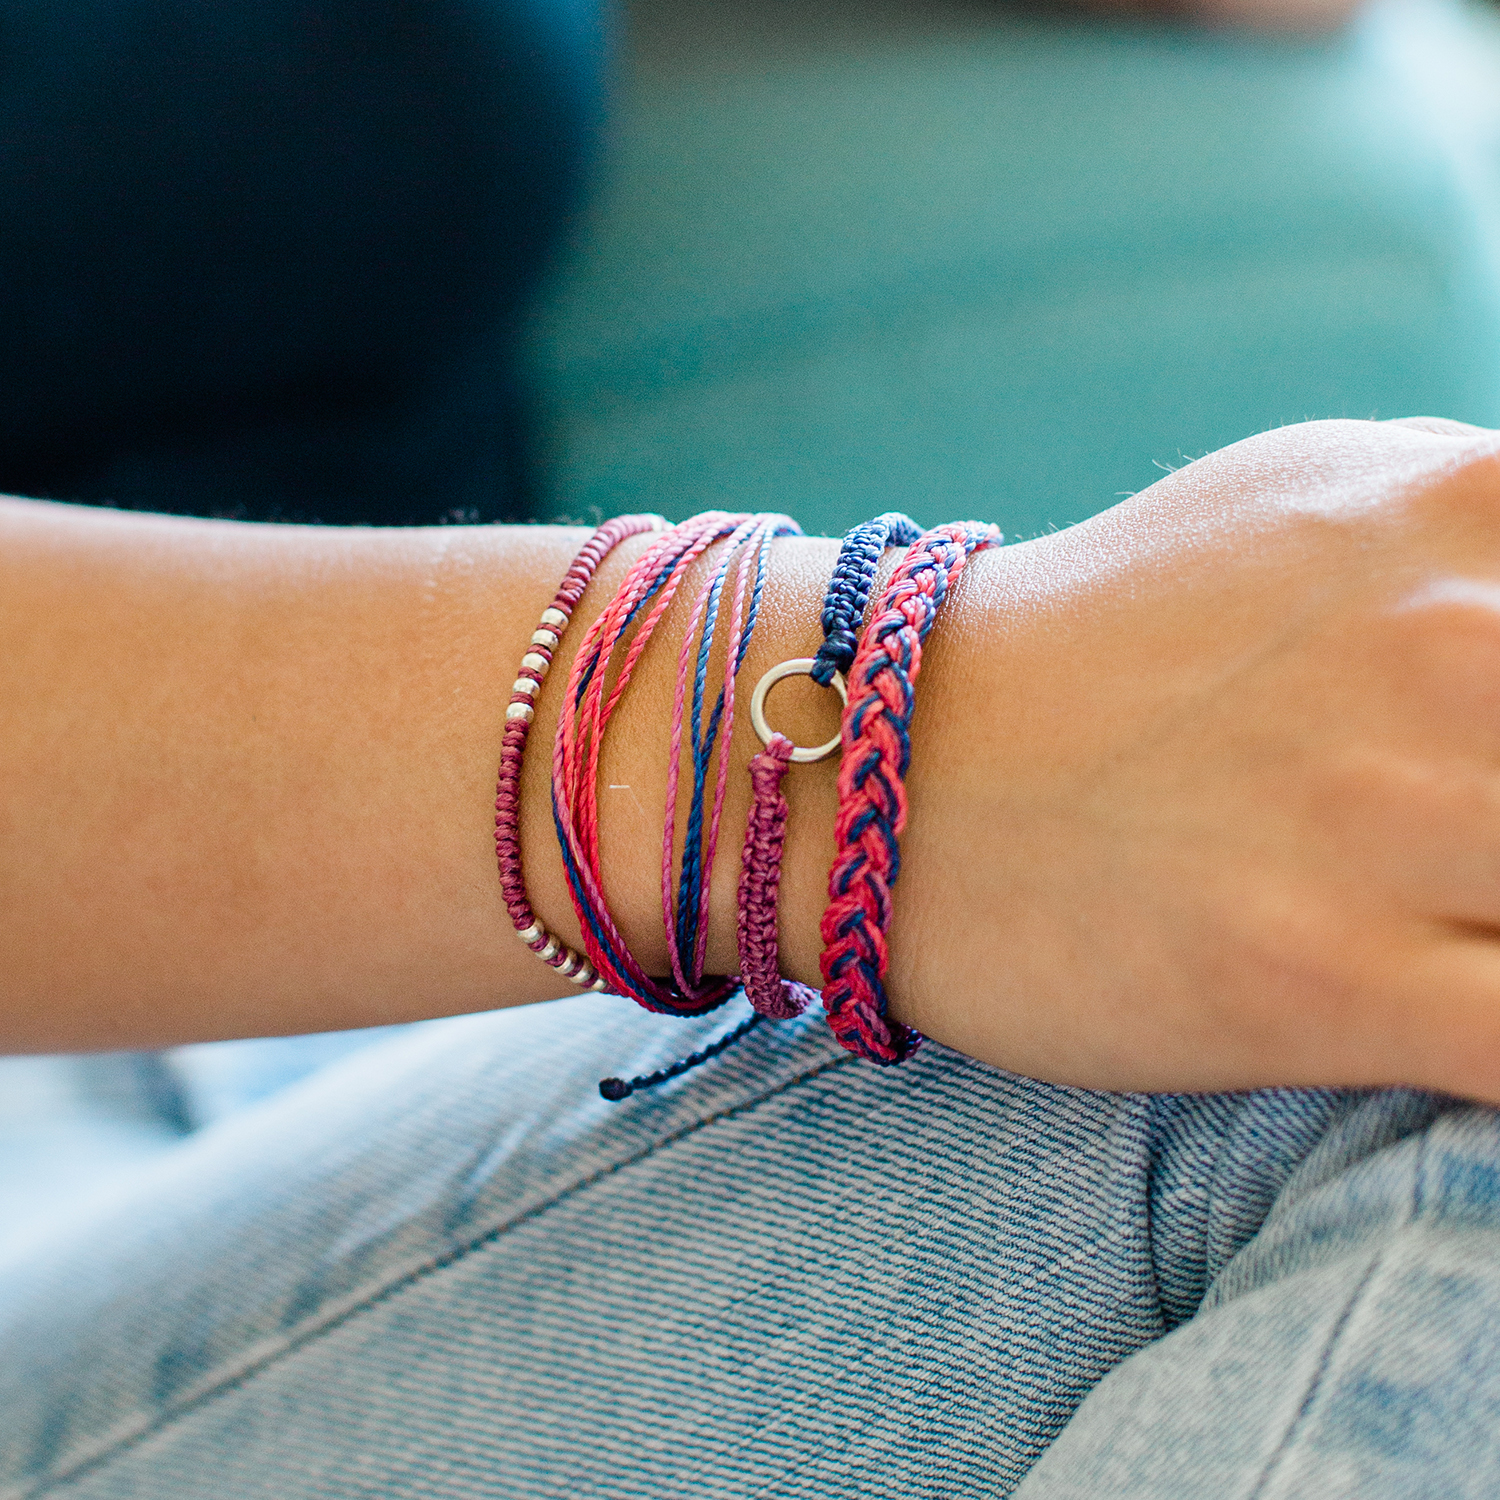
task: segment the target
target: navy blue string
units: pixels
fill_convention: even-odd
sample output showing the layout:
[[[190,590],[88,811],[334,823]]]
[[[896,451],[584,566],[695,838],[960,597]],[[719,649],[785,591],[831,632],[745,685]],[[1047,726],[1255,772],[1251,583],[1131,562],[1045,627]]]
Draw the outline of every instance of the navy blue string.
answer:
[[[707,782],[708,762],[716,743],[725,699],[721,686],[705,737],[702,718],[708,660],[716,628],[723,587],[731,571],[733,545],[740,538],[730,537],[731,550],[713,580],[705,612],[695,666],[689,730],[689,753],[693,771],[691,796],[680,871],[675,926],[676,939],[686,968],[691,968],[694,948],[687,945],[686,933],[697,934],[697,896],[701,873],[702,809]]]
[[[623,1100],[635,1092],[655,1087],[700,1065],[739,1042],[760,1024],[765,1018],[756,1012],[713,1043],[667,1067],[629,1080],[607,1078],[600,1081],[599,1092],[603,1098],[612,1102]]]
[[[725,699],[722,686],[712,710],[706,735],[701,730],[707,664],[717,619],[722,585],[730,570],[726,567],[709,600],[696,664],[690,734],[693,782],[678,888],[675,928],[679,951],[689,965],[697,945],[703,853],[703,819],[710,763],[720,730]],[[737,674],[748,651],[762,599],[772,539],[777,536],[797,534],[792,522],[777,527],[762,537],[741,641],[733,668]]]
[[[911,518],[900,512],[888,512],[854,527],[845,535],[824,602],[821,618],[825,639],[816,656],[810,676],[821,685],[830,686],[835,672],[847,675],[856,654],[858,635],[868,603],[880,558],[886,546],[911,546],[924,532]]]

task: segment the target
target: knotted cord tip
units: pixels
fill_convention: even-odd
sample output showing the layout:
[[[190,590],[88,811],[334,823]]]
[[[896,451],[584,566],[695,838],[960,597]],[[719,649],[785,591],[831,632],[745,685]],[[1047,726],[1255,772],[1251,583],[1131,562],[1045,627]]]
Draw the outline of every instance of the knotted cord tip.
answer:
[[[625,1080],[615,1077],[602,1079],[599,1084],[599,1093],[604,1100],[611,1102],[619,1102],[630,1096],[634,1091],[634,1086]]]

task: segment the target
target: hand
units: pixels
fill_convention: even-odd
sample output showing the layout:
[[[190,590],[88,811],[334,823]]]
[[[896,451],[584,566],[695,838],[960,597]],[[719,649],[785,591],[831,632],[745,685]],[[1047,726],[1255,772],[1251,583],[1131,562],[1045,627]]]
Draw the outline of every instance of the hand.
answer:
[[[932,1037],[1007,1068],[1069,1083],[1123,1089],[1230,1089],[1276,1083],[1420,1084],[1500,1102],[1500,435],[1447,422],[1317,423],[1274,431],[1201,459],[1090,523],[974,560],[934,632],[918,694],[909,822],[891,942],[893,1011]]]

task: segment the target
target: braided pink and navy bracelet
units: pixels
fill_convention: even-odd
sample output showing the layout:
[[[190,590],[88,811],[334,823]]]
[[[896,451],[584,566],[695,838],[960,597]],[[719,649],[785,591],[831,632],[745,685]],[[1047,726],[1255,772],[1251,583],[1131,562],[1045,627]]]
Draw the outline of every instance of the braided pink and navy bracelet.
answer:
[[[945,597],[974,551],[998,545],[1002,537],[996,527],[970,522],[943,526],[928,532],[909,550],[874,609],[850,670],[843,726],[835,859],[829,878],[829,903],[821,921],[823,1000],[831,1027],[843,1047],[883,1066],[900,1062],[921,1043],[920,1033],[888,1019],[884,982],[888,961],[886,940],[891,914],[891,893],[900,871],[899,839],[908,814],[904,779],[910,764],[910,729],[923,645]]]

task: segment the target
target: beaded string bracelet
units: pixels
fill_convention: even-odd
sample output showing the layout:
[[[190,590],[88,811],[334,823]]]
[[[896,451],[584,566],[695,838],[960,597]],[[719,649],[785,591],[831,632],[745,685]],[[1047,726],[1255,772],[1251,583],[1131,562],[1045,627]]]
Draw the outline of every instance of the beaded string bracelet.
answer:
[[[751,698],[751,723],[765,748],[754,756],[749,767],[753,796],[742,854],[737,930],[741,977],[747,998],[757,1013],[771,1019],[788,1019],[801,1013],[816,995],[816,990],[780,976],[777,904],[788,812],[781,784],[790,764],[817,762],[841,748],[841,734],[819,747],[801,748],[768,726],[763,709],[771,687],[790,676],[805,675],[821,685],[833,687],[846,704],[845,676],[855,657],[857,638],[882,552],[889,545],[911,545],[920,539],[923,530],[905,514],[890,512],[852,528],[844,537],[826,595],[821,617],[825,640],[814,658],[789,659],[770,669],[759,681]]]
[[[891,913],[891,891],[899,874],[899,837],[905,825],[907,806],[904,779],[910,764],[910,727],[923,644],[948,591],[974,551],[998,545],[1002,537],[996,527],[968,521],[928,531],[908,552],[876,605],[852,664],[842,725],[843,760],[840,769],[835,861],[830,873],[828,905],[821,920],[823,1000],[831,1028],[845,1049],[884,1066],[902,1061],[921,1043],[920,1033],[888,1019],[884,981],[888,960],[886,939]]]
[[[657,515],[643,514],[615,518],[597,529],[574,558],[550,606],[544,611],[521,662],[506,711],[495,807],[495,839],[501,888],[507,912],[519,937],[540,959],[584,989],[603,990],[606,986],[589,960],[547,930],[533,912],[525,887],[519,836],[520,777],[537,694],[546,677],[558,645],[571,620],[572,611],[603,560],[628,536],[665,529],[666,521]]]

